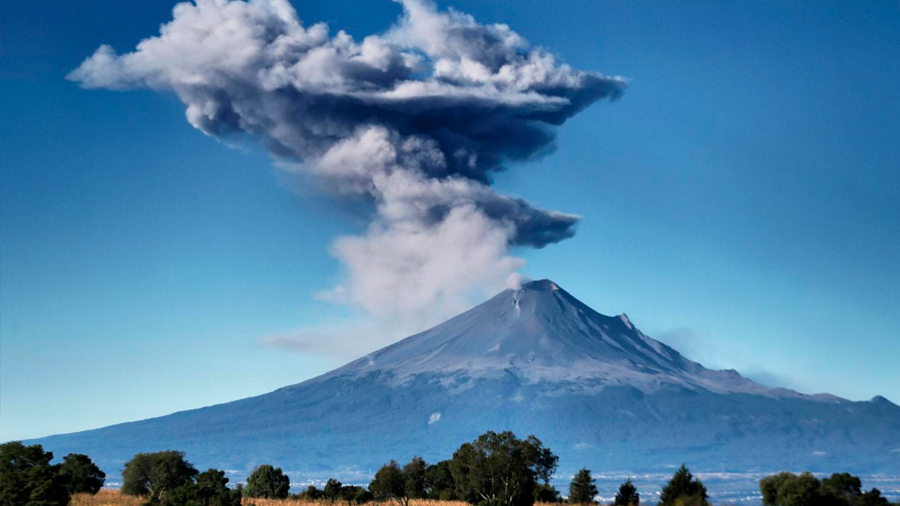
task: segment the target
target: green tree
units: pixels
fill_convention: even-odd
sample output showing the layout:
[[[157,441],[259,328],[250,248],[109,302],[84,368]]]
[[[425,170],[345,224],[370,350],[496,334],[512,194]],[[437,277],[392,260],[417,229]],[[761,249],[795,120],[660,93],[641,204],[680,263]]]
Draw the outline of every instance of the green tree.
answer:
[[[762,497],[762,501],[765,506],[777,506],[778,502],[778,491],[786,481],[797,478],[795,474],[783,472],[775,475],[768,476],[760,480],[759,486]]]
[[[540,483],[535,486],[534,495],[535,502],[550,503],[562,503],[562,498],[560,492],[552,485],[548,483]]]
[[[59,473],[61,478],[66,485],[69,494],[82,493],[96,494],[103,486],[106,474],[98,468],[87,455],[73,453],[65,456],[63,461],[59,468]]]
[[[862,493],[861,488],[861,479],[846,472],[844,473],[833,473],[830,477],[823,479],[821,483],[823,494],[828,497],[829,501],[835,505],[846,506],[852,505]]]
[[[426,495],[429,499],[448,500],[453,500],[457,499],[453,477],[450,470],[450,460],[443,460],[427,467],[425,473],[425,481]]]
[[[347,503],[347,506],[351,506],[354,504],[362,504],[371,500],[372,496],[365,488],[354,485],[343,485],[339,495],[341,499]]]
[[[595,481],[590,470],[586,468],[581,468],[575,475],[570,483],[568,501],[574,504],[592,504],[598,492]]]
[[[66,506],[71,498],[65,483],[59,472],[59,465],[50,465],[53,458],[52,452],[44,452],[41,445],[26,446],[19,442],[11,442],[0,445],[0,506]]]
[[[329,501],[334,502],[339,499],[342,487],[342,483],[331,477],[326,483],[323,493],[323,497]]]
[[[241,497],[242,493],[240,489],[229,489],[226,484],[230,481],[225,476],[224,470],[210,469],[197,475],[195,481],[191,480],[175,488],[167,493],[164,498],[157,501],[150,500],[150,504],[158,504],[162,506],[241,506]]]
[[[709,506],[708,499],[707,490],[700,480],[695,479],[683,463],[662,490],[659,503],[660,506],[675,506],[678,500],[686,506]]]
[[[544,484],[548,484],[558,466],[559,457],[554,454],[549,448],[545,447],[539,439],[533,435],[529,435],[523,443],[524,451],[524,456],[529,463],[529,467],[534,474],[536,480],[541,480]]]
[[[876,488],[874,488],[869,491],[863,493],[857,497],[854,503],[854,506],[891,506],[888,500],[882,496],[880,490]]]
[[[556,467],[558,458],[535,437],[531,436],[523,440],[518,438],[511,432],[496,433],[491,431],[480,436],[473,442],[463,444],[454,454],[450,463],[450,468],[459,498],[472,503],[478,503],[484,506],[531,506],[534,502],[534,490],[538,480],[548,481]]]
[[[357,504],[364,504],[372,501],[374,498],[373,494],[365,488],[361,487],[353,487],[357,490],[353,501]]]
[[[298,494],[298,498],[305,500],[311,501],[315,501],[321,499],[324,495],[323,491],[319,490],[313,485],[309,485],[306,490]]]
[[[809,473],[804,473],[799,476],[791,473],[781,473],[766,477],[760,481],[760,489],[763,495],[763,505],[768,506],[886,506],[891,504],[882,496],[877,488],[863,493],[860,479],[848,473],[835,473],[821,481]]]
[[[420,499],[426,497],[426,473],[427,465],[424,459],[415,455],[403,468],[405,495],[411,499]]]
[[[148,496],[151,503],[163,501],[168,493],[177,488],[190,483],[198,473],[197,469],[184,459],[184,453],[179,451],[165,451],[153,453],[138,453],[126,464],[122,474],[123,478],[122,493],[127,495],[138,496]]]
[[[374,478],[369,486],[369,490],[377,500],[392,500],[397,501],[400,506],[408,506],[409,502],[409,498],[406,492],[406,478],[403,471],[395,460],[391,460],[390,462],[382,466],[376,473]]]
[[[822,488],[821,482],[809,472],[800,475],[791,477],[783,482],[778,490],[777,499],[776,503],[780,506],[819,506],[826,503],[827,497]]]
[[[631,479],[629,479],[620,485],[620,486],[613,503],[616,506],[639,506],[640,502],[640,497]]]
[[[347,506],[351,506],[355,500],[357,493],[357,489],[362,488],[352,485],[342,485],[341,489],[338,495],[341,500],[346,502]]]
[[[280,468],[275,468],[268,464],[263,464],[254,469],[248,478],[246,486],[243,490],[243,494],[248,497],[255,498],[278,499],[287,498],[289,493],[290,485],[290,480],[288,476],[284,474]]]

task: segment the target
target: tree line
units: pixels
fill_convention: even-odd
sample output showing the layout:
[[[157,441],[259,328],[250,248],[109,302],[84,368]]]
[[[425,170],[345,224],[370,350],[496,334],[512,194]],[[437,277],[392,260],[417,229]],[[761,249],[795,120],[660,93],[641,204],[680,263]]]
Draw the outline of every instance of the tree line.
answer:
[[[290,495],[290,478],[279,468],[266,464],[256,467],[244,483],[231,488],[223,470],[211,469],[201,473],[178,450],[136,454],[124,467],[121,493],[144,498],[143,506],[241,506],[242,498],[284,499],[289,497],[314,501],[339,502],[351,506],[377,501],[406,506],[414,499],[456,500],[479,506],[532,506],[535,502],[564,503],[562,495],[550,482],[558,464],[559,458],[534,435],[521,439],[511,432],[487,432],[473,441],[461,445],[449,459],[430,464],[419,456],[402,465],[393,459],[381,467],[367,487],[343,484],[330,478],[321,490],[312,484],[298,494]],[[17,441],[0,445],[0,506],[66,506],[74,493],[96,494],[104,484],[105,475],[86,455],[68,454],[59,464],[52,464],[53,456],[39,445],[26,446]],[[844,473],[837,473],[821,480],[811,474],[779,473],[762,479],[759,484],[764,506],[892,506],[878,489],[862,490],[860,478]],[[709,506],[707,488],[683,464],[663,488],[658,501],[659,506]],[[590,470],[582,467],[571,480],[565,502],[582,505],[597,504],[598,488]],[[641,496],[630,478],[621,484],[612,502],[613,506],[640,506]]]
[[[87,493],[96,494],[104,484],[105,475],[85,454],[67,454],[61,463],[53,464],[53,453],[44,451],[41,445],[26,446],[19,442],[10,442],[0,445],[0,506],[63,506],[69,503],[71,495],[78,493]]]
[[[796,474],[784,472],[761,479],[759,486],[764,506],[890,506],[889,502],[881,493],[879,489],[873,488],[867,491],[862,491],[860,478],[846,473],[834,473],[830,477],[820,480],[810,473]]]

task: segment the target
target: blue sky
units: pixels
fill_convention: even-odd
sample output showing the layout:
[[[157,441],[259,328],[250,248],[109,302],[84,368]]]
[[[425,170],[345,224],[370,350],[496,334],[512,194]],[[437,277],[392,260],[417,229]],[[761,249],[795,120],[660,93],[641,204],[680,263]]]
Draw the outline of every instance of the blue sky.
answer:
[[[596,104],[560,127],[555,153],[497,175],[495,187],[543,206],[584,216],[575,238],[538,250],[516,250],[528,263],[523,272],[535,278],[550,278],[605,315],[625,312],[641,329],[711,368],[734,368],[765,383],[862,400],[878,394],[900,403],[900,96],[900,9],[896,2],[650,2],[497,2],[446,2],[484,22],[504,22],[535,45],[549,48],[574,67],[627,77],[631,84],[621,101]],[[9,440],[86,429],[245,397],[302,381],[339,365],[339,358],[261,346],[260,337],[357,317],[352,310],[314,298],[340,278],[340,265],[328,252],[334,238],[365,227],[359,216],[310,191],[294,189],[261,149],[230,147],[195,130],[184,119],[183,105],[171,95],[145,91],[84,90],[64,78],[102,43],[127,52],[170,19],[172,2],[14,2],[0,2],[0,316],[0,439]],[[295,5],[305,23],[324,21],[359,38],[387,29],[401,11],[391,2],[303,2]]]

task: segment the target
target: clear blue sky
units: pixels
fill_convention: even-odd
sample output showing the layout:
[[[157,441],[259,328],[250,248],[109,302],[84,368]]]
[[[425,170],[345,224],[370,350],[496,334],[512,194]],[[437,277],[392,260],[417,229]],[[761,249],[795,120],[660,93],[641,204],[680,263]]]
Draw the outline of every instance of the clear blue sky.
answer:
[[[496,187],[546,207],[584,216],[576,238],[543,249],[516,251],[528,261],[525,274],[549,278],[606,315],[626,312],[641,329],[707,366],[738,370],[765,383],[861,400],[879,394],[900,403],[900,9],[897,2],[491,2],[448,3],[484,22],[505,22],[534,44],[550,48],[575,67],[628,77],[631,84],[621,101],[595,105],[561,127],[555,154],[498,176]],[[301,381],[340,365],[333,359],[260,346],[259,337],[346,318],[348,310],[315,299],[313,294],[334,284],[340,269],[327,250],[337,235],[360,230],[359,219],[311,193],[297,196],[262,151],[230,148],[187,125],[181,103],[165,93],[84,90],[64,78],[102,43],[127,52],[171,18],[172,1],[3,2],[0,6],[0,439],[9,440],[87,429],[245,397]],[[391,2],[303,2],[295,5],[305,23],[324,21],[359,38],[386,29],[401,11]]]

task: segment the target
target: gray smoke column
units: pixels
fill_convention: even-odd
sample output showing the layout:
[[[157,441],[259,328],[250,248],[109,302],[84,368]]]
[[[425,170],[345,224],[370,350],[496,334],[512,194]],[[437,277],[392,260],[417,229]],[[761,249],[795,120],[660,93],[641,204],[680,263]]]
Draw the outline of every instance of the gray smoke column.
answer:
[[[328,292],[329,297],[357,304],[377,314],[459,305],[459,299],[473,289],[501,283],[524,263],[508,253],[514,246],[542,247],[573,236],[578,216],[533,207],[524,200],[496,193],[490,188],[491,173],[552,151],[554,138],[553,128],[599,99],[618,99],[626,85],[624,79],[572,69],[541,48],[532,48],[505,24],[479,25],[471,16],[452,10],[442,12],[423,0],[403,0],[403,16],[386,32],[357,41],[341,30],[332,35],[325,23],[304,27],[292,5],[284,0],[199,0],[176,5],[171,22],[162,26],[159,35],[142,40],[133,52],[120,54],[104,44],[67,77],[85,87],[115,89],[144,88],[174,92],[186,106],[186,120],[209,136],[226,139],[242,136],[261,138],[274,156],[320,179],[336,196],[372,201],[374,211],[369,229],[362,235],[338,238],[331,251],[346,265],[346,283]]]

